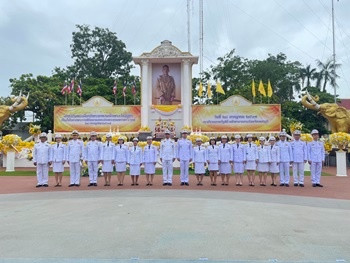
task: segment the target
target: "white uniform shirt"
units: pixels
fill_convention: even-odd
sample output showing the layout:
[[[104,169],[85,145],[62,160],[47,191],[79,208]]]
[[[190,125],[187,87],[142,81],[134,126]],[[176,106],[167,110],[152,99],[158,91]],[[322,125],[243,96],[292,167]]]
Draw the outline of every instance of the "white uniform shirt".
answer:
[[[66,160],[70,162],[80,162],[80,161],[82,157],[84,144],[81,140],[77,139],[78,140],[70,140],[68,143],[67,152],[67,156]]]
[[[206,149],[206,160],[210,162],[211,163],[218,163],[219,157],[219,147],[215,145],[209,145]]]
[[[255,143],[251,142],[250,144],[248,141],[245,147],[246,147],[246,160],[249,161],[254,161],[258,159],[257,146]]]
[[[35,144],[33,154],[33,162],[35,162],[38,164],[46,164],[52,160],[51,152],[51,148],[49,143],[47,142],[39,142]]]
[[[178,154],[175,156],[181,160],[187,161],[192,158],[193,154],[192,153],[193,148],[192,147],[192,142],[188,139],[187,139],[182,138],[177,141],[177,149],[176,153]]]
[[[66,153],[67,149],[66,145],[61,142],[62,143],[58,143],[51,145],[51,151],[52,161],[55,162],[61,162],[66,161]]]
[[[227,162],[233,161],[233,156],[232,147],[227,143],[223,144],[222,142],[219,147],[219,160],[224,163]]]
[[[148,145],[148,144],[144,147],[143,154],[143,159],[142,157],[143,163],[153,163],[157,162],[157,158],[158,152],[157,147],[156,147],[153,145]]]
[[[286,141],[281,141],[281,140],[277,142],[276,145],[279,146],[280,150],[280,162],[289,162],[293,161],[292,151],[290,143],[285,140]]]
[[[270,152],[269,147],[271,147],[266,145],[262,146],[262,145],[258,147],[258,161],[261,163],[266,163],[270,162]]]
[[[89,141],[84,148],[84,160],[89,161],[98,161],[100,160],[101,142],[100,142],[96,140],[94,141]]]
[[[307,160],[307,148],[306,143],[302,141],[299,139],[300,140],[295,140],[290,143],[291,145],[293,160],[295,162],[299,162],[299,163],[303,162]]]
[[[129,164],[132,165],[138,164],[138,165],[142,163],[142,149],[140,147],[136,146],[131,146],[129,149],[129,154],[128,161],[129,159]]]
[[[312,141],[307,144],[308,154],[308,160],[312,162],[321,162],[325,160],[325,153],[324,146],[323,142],[319,141]]]
[[[107,141],[101,145],[100,156],[99,160],[110,161],[114,159],[115,144],[114,143],[110,141]]]
[[[160,146],[160,158],[162,158],[162,160],[172,160],[174,157],[175,159],[175,144],[174,140],[170,139],[163,139]]]
[[[238,145],[237,143],[232,145],[233,155],[233,161],[236,162],[240,163],[246,161],[246,148],[243,144],[239,143]]]
[[[267,146],[269,147],[270,158],[270,162],[272,162],[279,163],[280,161],[280,151],[279,147],[275,144],[276,145],[271,145]]]
[[[114,155],[114,159],[116,163],[121,162],[127,162],[128,164],[128,147],[126,145],[122,144],[117,144],[116,146],[115,144]]]
[[[193,149],[193,158],[192,158],[194,163],[205,163],[207,161],[206,156],[206,148],[202,145],[200,146],[194,146]]]

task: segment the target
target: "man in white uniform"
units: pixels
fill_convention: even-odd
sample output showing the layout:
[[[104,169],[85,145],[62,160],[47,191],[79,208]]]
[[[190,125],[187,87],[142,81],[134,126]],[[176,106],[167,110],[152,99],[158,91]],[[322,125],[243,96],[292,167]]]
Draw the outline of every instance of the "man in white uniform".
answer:
[[[243,184],[244,162],[245,164],[246,160],[246,147],[240,143],[241,139],[241,136],[239,135],[235,135],[235,139],[236,143],[232,145],[233,155],[234,170],[236,177],[236,186],[242,186]]]
[[[180,163],[180,175],[181,185],[184,185],[189,186],[189,164],[192,160],[192,155],[193,157],[192,150],[193,150],[192,146],[192,142],[188,139],[187,140],[188,130],[184,130],[180,133],[182,134],[182,138],[177,141],[177,149],[176,153],[177,159]]]
[[[319,141],[319,133],[318,131],[314,129],[311,133],[312,137],[313,137],[313,141],[308,143],[307,146],[308,157],[308,161],[310,165],[312,186],[315,187],[324,187],[320,183],[322,168],[323,163],[324,165],[325,157],[325,153],[324,146],[323,142]]]
[[[226,135],[221,136],[221,143],[219,146],[219,161],[220,173],[222,180],[222,185],[228,185],[229,183],[229,179],[232,172],[233,154],[232,147],[227,143],[228,139]]]
[[[100,157],[99,160],[101,161],[102,165],[102,171],[104,175],[105,183],[104,187],[105,186],[110,186],[111,180],[111,174],[113,171],[114,159],[114,155],[115,145],[112,141],[112,134],[107,132],[106,137],[106,142],[101,145]]]
[[[172,184],[173,170],[173,163],[175,160],[175,142],[170,137],[170,131],[166,129],[165,133],[165,137],[166,138],[161,141],[160,150],[160,161],[162,162],[163,178],[163,186],[167,186],[165,185],[171,186]]]
[[[88,167],[89,178],[89,182],[88,186],[97,186],[98,168],[98,164],[100,159],[101,151],[101,143],[95,139],[97,139],[97,133],[93,131],[90,134],[90,140],[86,145],[84,148],[84,161],[87,163]]]
[[[72,139],[68,142],[67,151],[67,161],[70,166],[70,182],[69,187],[75,186],[79,187],[80,185],[80,175],[81,165],[80,160],[81,162],[83,152],[84,144],[80,139],[78,139],[79,134],[75,129],[72,133]]]
[[[47,136],[44,132],[39,135],[40,142],[36,143],[34,147],[33,156],[33,162],[36,167],[37,165],[37,183],[36,187],[48,187],[48,178],[49,166],[51,165],[52,161],[51,150],[50,145],[47,141]]]
[[[289,142],[287,142],[286,138],[286,134],[285,132],[281,132],[279,138],[280,136],[280,141],[276,143],[280,150],[280,186],[284,186],[289,187],[290,175],[289,168],[291,163],[292,164],[293,163],[293,159],[291,146]]]
[[[300,139],[301,135],[301,131],[297,130],[295,130],[293,134],[295,140],[291,142],[292,153],[293,157],[293,176],[294,186],[297,187],[297,186],[304,187],[304,165],[307,161],[307,148],[306,143],[301,140]]]
[[[155,172],[155,167],[157,160],[158,153],[157,148],[156,146],[152,145],[152,136],[148,136],[147,139],[147,144],[144,149],[143,151],[143,155],[144,173],[146,174],[147,186],[152,186],[153,184],[153,180]]]

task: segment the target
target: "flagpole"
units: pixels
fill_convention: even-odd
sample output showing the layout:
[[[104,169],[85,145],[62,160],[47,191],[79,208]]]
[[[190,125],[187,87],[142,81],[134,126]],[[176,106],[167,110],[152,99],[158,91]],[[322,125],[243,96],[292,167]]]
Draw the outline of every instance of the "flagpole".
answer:
[[[115,105],[117,105],[117,97],[115,93],[114,95],[115,101]]]
[[[124,105],[126,105],[126,96],[124,96]]]
[[[65,92],[65,105],[67,105],[67,92]]]
[[[80,100],[80,106],[81,104],[81,97],[80,95],[79,102]]]

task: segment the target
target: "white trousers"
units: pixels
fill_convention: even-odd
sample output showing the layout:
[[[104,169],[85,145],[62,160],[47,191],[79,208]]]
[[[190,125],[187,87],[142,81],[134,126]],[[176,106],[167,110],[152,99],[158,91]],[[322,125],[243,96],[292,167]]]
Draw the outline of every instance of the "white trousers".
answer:
[[[188,183],[189,181],[189,160],[180,160],[180,178],[181,182]]]
[[[90,183],[97,183],[98,171],[98,161],[88,161],[88,169],[89,179]]]
[[[310,167],[311,173],[311,180],[312,184],[320,184],[321,175],[322,169],[322,162],[312,162]]]
[[[80,184],[80,162],[70,162],[70,184]]]
[[[37,177],[38,185],[48,184],[48,178],[49,166],[46,162],[46,164],[37,164]]]
[[[283,184],[289,184],[290,179],[289,164],[291,163],[287,162],[280,162],[280,183]]]
[[[163,160],[162,163],[163,179],[163,183],[172,183],[173,171],[173,164],[172,160]]]
[[[293,174],[294,184],[304,184],[304,162],[294,162],[292,166],[293,166]]]

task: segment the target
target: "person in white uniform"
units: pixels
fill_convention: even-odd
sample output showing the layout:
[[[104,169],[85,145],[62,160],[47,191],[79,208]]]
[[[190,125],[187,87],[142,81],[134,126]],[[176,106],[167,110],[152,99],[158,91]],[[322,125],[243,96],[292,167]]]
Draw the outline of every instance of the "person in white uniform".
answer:
[[[165,137],[166,138],[161,141],[160,150],[160,160],[162,164],[163,180],[163,186],[172,186],[173,168],[173,163],[175,160],[175,142],[170,137],[170,131],[166,129],[165,133]]]
[[[119,137],[118,139],[118,143],[115,147],[114,154],[114,159],[116,171],[117,172],[118,186],[123,186],[126,169],[126,164],[128,163],[128,159],[129,155],[128,152],[128,148],[125,144],[124,146],[124,141],[123,137]]]
[[[111,182],[111,175],[113,171],[114,161],[114,157],[115,145],[112,141],[112,134],[107,132],[106,137],[106,142],[101,145],[100,156],[100,161],[102,164],[102,171],[104,175],[104,178],[105,182],[104,186],[110,186]]]
[[[62,143],[62,135],[60,134],[55,134],[55,137],[56,143],[51,146],[51,152],[53,167],[53,171],[55,175],[55,179],[56,183],[55,187],[61,187],[62,185],[62,177],[64,170],[64,165],[66,161],[66,154],[67,149],[66,145]]]
[[[192,142],[188,139],[187,138],[188,134],[188,130],[183,130],[181,133],[182,138],[177,141],[177,146],[176,155],[177,159],[180,163],[180,178],[182,187],[184,185],[189,186],[189,164],[192,160],[192,155],[193,157],[192,150],[193,150],[192,146]]]
[[[157,147],[153,145],[152,144],[152,136],[148,136],[147,139],[147,144],[144,149],[143,151],[143,155],[142,160],[144,167],[144,173],[146,174],[146,178],[147,182],[146,186],[152,186],[155,172],[155,167],[157,162],[158,152]]]
[[[300,187],[304,187],[304,165],[307,161],[307,147],[305,142],[304,142],[300,139],[301,135],[301,131],[297,130],[295,130],[293,134],[294,138],[294,140],[290,143],[291,145],[293,160],[293,177],[294,185],[296,188],[299,184]]]
[[[308,161],[310,165],[312,186],[315,187],[323,187],[323,185],[319,183],[321,179],[322,165],[323,165],[325,160],[325,156],[324,143],[320,141],[319,140],[319,132],[315,129],[311,132],[312,138],[313,136],[313,141],[308,143],[307,146],[308,157]]]
[[[246,160],[246,147],[242,144],[241,143],[241,136],[239,135],[235,135],[235,144],[232,145],[233,155],[233,159],[234,171],[236,178],[236,186],[242,186],[243,184],[244,162],[245,164]]]
[[[49,166],[51,165],[52,161],[51,149],[50,145],[47,141],[47,134],[43,132],[39,136],[40,142],[36,143],[34,147],[33,156],[33,162],[36,167],[37,180],[37,184],[36,187],[48,187],[48,180]]]
[[[67,161],[70,166],[70,181],[69,188],[75,186],[79,188],[80,184],[81,162],[83,153],[84,144],[79,138],[79,134],[75,129],[72,133],[72,139],[68,142],[67,151]]]
[[[216,144],[216,139],[215,137],[211,137],[209,143],[210,144],[206,149],[206,159],[208,164],[208,168],[211,181],[211,186],[216,186],[217,174],[219,170],[219,164],[218,166],[219,156],[219,148]]]
[[[88,187],[93,186],[97,186],[98,170],[98,166],[100,158],[101,152],[101,144],[102,143],[95,139],[97,139],[97,133],[93,131],[90,134],[90,140],[86,145],[84,148],[84,152],[83,157],[84,155],[84,160],[88,166],[89,182]]]
[[[260,145],[258,148],[258,160],[257,169],[259,173],[260,186],[266,186],[267,174],[269,171],[270,154],[269,150],[269,146],[265,144],[265,137],[259,137]]]
[[[202,144],[202,139],[200,138],[196,138],[196,146],[193,147],[193,152],[192,150],[193,155],[192,159],[193,159],[194,166],[194,170],[196,177],[198,186],[202,186],[204,184],[202,183],[205,172],[206,158],[206,150],[204,146]]]
[[[270,138],[269,136],[270,150],[269,148],[270,157],[270,161],[269,170],[271,177],[272,181],[271,186],[277,186],[277,178],[279,171],[280,153],[279,147],[275,144],[276,140],[277,139],[273,136],[271,136]]]
[[[289,187],[290,177],[290,164],[294,163],[293,162],[293,159],[291,146],[289,142],[287,142],[286,138],[286,134],[283,130],[279,135],[280,140],[276,143],[278,147],[279,145],[280,151],[280,186],[284,186]]]
[[[249,134],[245,137],[247,137],[246,152],[246,158],[245,169],[247,170],[247,174],[249,182],[249,186],[254,186],[256,166],[258,161],[258,157],[257,146],[253,141],[253,135],[251,134]]]
[[[222,185],[228,185],[229,183],[230,176],[232,172],[232,169],[233,155],[231,146],[227,143],[228,139],[226,135],[221,136],[221,143],[219,147],[219,161],[220,173],[222,181]]]
[[[129,154],[128,161],[130,168],[130,173],[132,181],[132,186],[139,186],[138,181],[142,164],[142,150],[138,145],[138,138],[134,137],[136,138],[133,138],[133,147],[132,145],[129,149]]]

